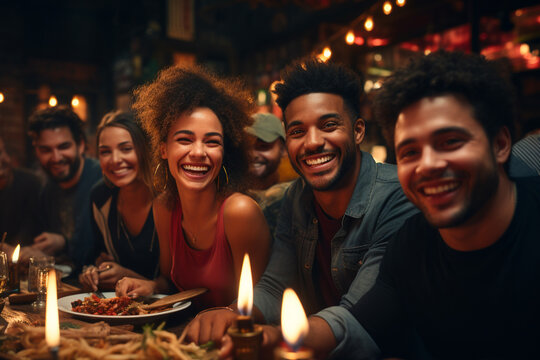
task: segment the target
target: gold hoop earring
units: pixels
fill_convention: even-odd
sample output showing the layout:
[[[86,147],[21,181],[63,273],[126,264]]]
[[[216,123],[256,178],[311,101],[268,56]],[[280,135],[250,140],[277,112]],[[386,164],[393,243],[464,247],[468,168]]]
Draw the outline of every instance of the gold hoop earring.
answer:
[[[226,180],[226,185],[230,184],[229,183],[229,179],[228,174],[226,170],[225,166],[222,166],[222,168],[225,174]],[[220,172],[217,177],[217,186],[218,192],[220,189]]]
[[[160,177],[158,176],[158,172],[161,166],[161,163],[158,163],[155,169],[153,176],[153,184],[154,188],[160,192],[164,192],[167,188],[168,178],[168,173],[167,168],[166,170],[164,166],[165,176],[165,180],[163,186],[159,190]]]
[[[222,167],[226,177],[226,183],[228,186],[229,182],[229,179],[228,174],[224,165]]]

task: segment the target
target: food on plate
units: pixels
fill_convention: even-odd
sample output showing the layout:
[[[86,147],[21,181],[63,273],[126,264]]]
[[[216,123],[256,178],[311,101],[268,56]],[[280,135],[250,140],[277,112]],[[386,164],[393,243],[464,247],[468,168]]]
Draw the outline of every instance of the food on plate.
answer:
[[[88,314],[113,316],[118,315],[140,315],[160,311],[163,309],[159,309],[152,311],[148,311],[144,309],[141,302],[138,302],[127,296],[109,298],[105,299],[99,298],[94,294],[90,294],[92,295],[81,300],[76,300],[71,303],[72,311]]]

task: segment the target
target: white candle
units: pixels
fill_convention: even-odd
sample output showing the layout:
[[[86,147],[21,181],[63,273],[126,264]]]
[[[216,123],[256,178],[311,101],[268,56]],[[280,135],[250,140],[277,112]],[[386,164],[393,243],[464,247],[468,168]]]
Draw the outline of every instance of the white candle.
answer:
[[[46,334],[46,339],[47,345],[51,348],[57,348],[60,343],[60,338],[59,319],[57,299],[57,292],[56,273],[55,269],[51,269],[53,270],[49,270],[47,282],[46,311],[46,324],[45,328]]]

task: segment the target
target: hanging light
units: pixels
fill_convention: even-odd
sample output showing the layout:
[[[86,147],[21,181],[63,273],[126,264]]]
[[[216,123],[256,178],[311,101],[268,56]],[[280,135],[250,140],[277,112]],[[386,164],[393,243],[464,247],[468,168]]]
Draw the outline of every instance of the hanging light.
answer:
[[[383,10],[384,14],[389,15],[391,13],[392,9],[392,5],[390,1],[385,1],[383,5]]]
[[[346,43],[350,45],[354,44],[355,39],[355,35],[353,31],[351,30],[349,30],[346,35],[345,39]]]
[[[323,54],[326,58],[330,58],[332,56],[332,52],[330,48],[329,47],[325,47],[323,50]]]
[[[57,98],[53,95],[51,95],[49,99],[49,102],[48,102],[51,107],[55,107],[58,103]]]
[[[398,7],[403,7],[405,5],[406,1],[407,0],[396,0],[396,5],[400,6]]]
[[[373,19],[371,16],[367,18],[364,24],[364,27],[368,32],[373,30],[374,24]]]
[[[1,91],[0,93],[0,103],[4,102],[5,98],[3,93]]]
[[[76,96],[75,95],[72,99],[71,103],[72,107],[78,107],[80,105],[80,101],[78,97]]]

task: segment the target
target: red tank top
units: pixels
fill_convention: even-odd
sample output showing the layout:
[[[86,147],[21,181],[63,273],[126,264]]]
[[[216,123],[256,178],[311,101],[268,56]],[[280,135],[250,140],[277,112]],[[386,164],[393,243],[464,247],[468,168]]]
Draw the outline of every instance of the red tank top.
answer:
[[[184,238],[184,234],[182,230],[182,210],[179,202],[171,214],[171,236],[170,249],[172,256],[171,279],[179,290],[185,290],[200,287],[208,288],[208,292],[194,299],[193,303],[196,308],[203,309],[210,307],[230,305],[237,295],[233,258],[231,250],[225,235],[223,219],[224,201],[219,210],[215,240],[212,246],[205,250],[197,250],[190,247]]]

